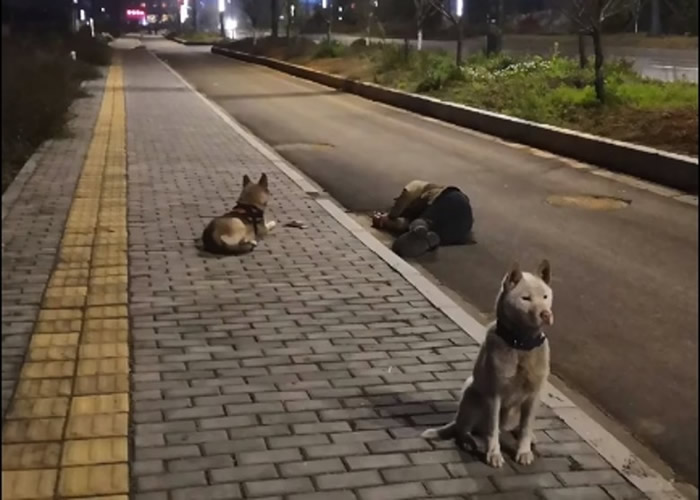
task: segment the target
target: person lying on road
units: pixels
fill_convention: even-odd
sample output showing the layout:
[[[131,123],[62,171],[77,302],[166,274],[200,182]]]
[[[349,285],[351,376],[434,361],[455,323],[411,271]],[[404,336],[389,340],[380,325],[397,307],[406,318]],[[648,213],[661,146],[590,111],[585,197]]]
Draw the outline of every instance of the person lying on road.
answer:
[[[472,242],[472,229],[474,221],[470,200],[459,188],[452,186],[443,186],[415,179],[405,186],[388,213],[379,212],[373,213],[372,226],[390,232],[398,236],[391,249],[402,257],[414,258],[441,246],[466,244]]]

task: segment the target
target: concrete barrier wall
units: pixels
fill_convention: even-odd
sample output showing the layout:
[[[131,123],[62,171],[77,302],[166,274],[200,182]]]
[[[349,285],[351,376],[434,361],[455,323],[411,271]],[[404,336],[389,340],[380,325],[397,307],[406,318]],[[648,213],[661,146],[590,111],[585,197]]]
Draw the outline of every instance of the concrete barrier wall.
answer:
[[[622,142],[528,121],[415,94],[408,93],[373,84],[351,80],[282,61],[214,46],[211,52],[262,65],[339,90],[437,119],[547,151],[613,171],[630,175],[693,194],[698,194],[698,160],[692,157],[670,153],[638,145]]]
[[[194,41],[189,41],[176,37],[172,37],[174,38],[168,38],[171,40],[186,46],[207,46],[212,45],[212,42]]]

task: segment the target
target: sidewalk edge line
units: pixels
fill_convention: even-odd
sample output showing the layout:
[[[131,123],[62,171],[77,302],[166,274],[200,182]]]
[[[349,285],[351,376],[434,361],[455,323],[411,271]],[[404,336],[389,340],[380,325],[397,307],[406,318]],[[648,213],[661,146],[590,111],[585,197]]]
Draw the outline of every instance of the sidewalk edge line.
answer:
[[[637,488],[653,500],[687,500],[666,479],[640,459],[549,382],[541,402],[549,407],[593,448],[619,473]],[[454,322],[466,334],[481,345],[485,337],[485,326],[465,311],[441,290],[407,262],[399,257],[348,215],[337,203],[328,198],[315,200],[325,211],[414,286],[420,293]],[[312,195],[321,193],[306,178],[304,174],[290,164],[259,138],[246,129],[220,107],[197,90],[169,65],[149,50],[151,55],[206,104],[216,114],[252,146],[286,175],[306,193]]]

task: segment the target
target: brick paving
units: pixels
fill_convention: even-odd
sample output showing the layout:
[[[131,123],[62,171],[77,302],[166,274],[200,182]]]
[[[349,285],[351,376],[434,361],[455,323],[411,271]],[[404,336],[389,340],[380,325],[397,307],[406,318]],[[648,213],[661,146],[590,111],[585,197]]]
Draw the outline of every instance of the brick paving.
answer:
[[[453,415],[462,384],[472,367],[479,346],[421,294],[215,114],[173,74],[142,48],[124,53],[128,180],[128,252],[131,373],[130,398],[130,498],[135,500],[262,499],[311,500],[331,499],[388,500],[429,498],[448,499],[646,499],[547,407],[542,408],[537,420],[537,460],[526,468],[510,460],[498,471],[447,442],[429,442],[418,437],[426,426],[443,423]],[[40,305],[22,292],[26,286],[41,299],[53,262],[81,161],[61,161],[65,173],[52,173],[50,164],[41,164],[2,227],[15,237],[6,240],[2,278],[13,280],[8,293],[3,281],[3,303],[15,308],[3,313],[3,375],[17,373]],[[200,253],[193,244],[209,218],[232,207],[245,173],[256,177],[267,172],[273,195],[269,213],[281,224],[252,254],[242,257],[211,257]],[[40,210],[51,178],[62,180],[53,187],[61,204],[42,224],[41,241],[27,241],[26,228]],[[78,158],[85,153],[87,138],[78,134],[65,148]],[[96,103],[89,101],[78,111],[85,126],[94,121]],[[285,228],[281,225],[296,218],[310,224],[308,229]],[[20,251],[26,247],[41,249],[31,259]],[[11,382],[2,387],[11,395]]]

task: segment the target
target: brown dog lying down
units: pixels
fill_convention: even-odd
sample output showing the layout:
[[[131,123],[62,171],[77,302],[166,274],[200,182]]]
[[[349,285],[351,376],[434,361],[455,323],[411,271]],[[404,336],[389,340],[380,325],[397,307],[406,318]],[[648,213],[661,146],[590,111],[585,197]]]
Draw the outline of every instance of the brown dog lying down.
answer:
[[[403,257],[413,258],[435,249],[439,246],[460,245],[471,242],[474,219],[469,198],[458,188],[451,186],[445,187],[419,180],[415,180],[408,183],[396,199],[389,213],[374,213],[372,220],[373,226],[393,233],[398,236],[392,248],[397,254]]]
[[[239,255],[251,252],[257,245],[257,238],[264,236],[276,226],[276,222],[272,221],[266,222],[264,215],[269,199],[268,180],[266,174],[262,174],[258,182],[254,184],[247,174],[243,177],[243,189],[235,207],[229,212],[212,220],[203,231],[201,239],[204,250],[216,254]]]

